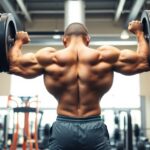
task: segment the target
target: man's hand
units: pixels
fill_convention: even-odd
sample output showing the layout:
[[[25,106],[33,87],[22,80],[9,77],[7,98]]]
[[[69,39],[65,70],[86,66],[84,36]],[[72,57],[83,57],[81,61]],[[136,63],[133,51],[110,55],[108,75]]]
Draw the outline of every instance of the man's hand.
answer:
[[[20,32],[17,32],[16,36],[16,40],[18,40],[22,41],[23,44],[26,44],[30,42],[30,38],[27,32],[22,31],[18,31]]]
[[[134,21],[131,21],[128,26],[128,30],[133,33],[136,34],[139,32],[143,32],[143,29],[141,21],[136,21],[138,20]]]

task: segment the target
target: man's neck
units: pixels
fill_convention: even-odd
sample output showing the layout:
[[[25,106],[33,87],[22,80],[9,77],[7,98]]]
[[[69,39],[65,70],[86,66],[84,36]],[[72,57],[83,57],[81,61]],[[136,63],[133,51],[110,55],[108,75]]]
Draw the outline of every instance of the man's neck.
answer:
[[[79,46],[83,46],[84,45],[85,47],[85,42],[83,41],[83,37],[79,36],[74,36],[70,37],[70,38],[68,42],[68,46],[76,46],[74,47]]]

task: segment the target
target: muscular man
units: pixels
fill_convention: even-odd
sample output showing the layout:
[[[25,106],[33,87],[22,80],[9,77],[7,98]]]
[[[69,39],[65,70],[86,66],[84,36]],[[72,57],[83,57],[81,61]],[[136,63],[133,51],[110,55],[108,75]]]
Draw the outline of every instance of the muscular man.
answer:
[[[101,109],[99,103],[104,94],[110,89],[112,84],[114,71],[127,75],[132,75],[150,70],[148,61],[149,53],[149,48],[144,36],[141,23],[138,21],[132,21],[129,25],[128,29],[136,35],[138,43],[137,47],[137,51],[128,50],[128,49],[121,50],[112,46],[102,46],[96,49],[88,47],[90,40],[86,27],[79,23],[70,24],[65,31],[63,41],[65,48],[60,50],[50,47],[46,47],[38,51],[34,54],[32,53],[22,54],[21,51],[22,45],[27,43],[31,40],[26,32],[17,32],[17,38],[13,47],[9,52],[10,73],[21,76],[25,78],[33,78],[43,74],[45,86],[49,93],[53,94],[58,101],[58,105],[57,110],[58,116],[51,129],[51,134],[49,146],[50,150],[111,150],[109,142],[107,129],[103,122],[100,120]]]

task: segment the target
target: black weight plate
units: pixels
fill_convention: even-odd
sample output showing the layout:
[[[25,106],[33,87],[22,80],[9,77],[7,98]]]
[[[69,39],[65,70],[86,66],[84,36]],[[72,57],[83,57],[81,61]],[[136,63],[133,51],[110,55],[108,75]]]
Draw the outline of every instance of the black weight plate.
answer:
[[[150,44],[150,10],[144,10],[141,17],[141,21],[143,26],[143,29],[145,37],[149,44]]]
[[[16,34],[16,25],[14,20],[12,16],[12,15],[8,17],[7,25],[6,29],[7,28],[5,35],[5,40],[6,50],[5,48],[6,52],[7,64],[7,68],[5,68],[7,72],[9,69],[9,65],[8,56],[7,55],[10,48],[14,45]]]
[[[141,17],[141,21],[143,26],[143,30],[144,32],[145,38],[147,41],[149,45],[150,48],[150,10],[144,10]],[[148,58],[149,65],[150,67],[150,55]]]
[[[13,46],[16,34],[16,26],[15,21],[12,15],[13,14],[7,13],[5,13],[1,15],[1,18],[0,25],[1,23],[0,30],[1,28],[4,29],[0,31],[0,38],[2,41],[2,45],[0,49],[1,53],[1,58],[0,56],[1,62],[0,60],[1,71],[8,72],[9,68],[9,64],[7,54],[9,49]],[[11,43],[9,39],[10,39],[14,39],[12,43],[12,40]]]
[[[9,50],[14,44],[15,39],[16,35],[16,33],[13,22],[11,20],[8,25],[8,29],[6,34],[7,36],[6,35],[7,40],[6,38],[7,45],[6,43],[7,47],[7,50]]]
[[[4,59],[5,55],[5,24],[7,23],[4,23],[8,20],[7,19],[2,17],[2,15],[1,13],[0,20],[0,44],[1,42],[0,47],[0,72],[4,71],[3,70],[3,66],[5,62],[5,57]]]
[[[9,70],[9,66],[8,57],[7,55],[9,50],[13,45],[15,40],[16,34],[16,24],[14,19],[12,15],[13,14],[8,13],[10,14],[7,14],[7,22],[5,26],[5,32],[6,30],[5,35],[5,52],[6,56],[5,54],[6,58],[6,63],[7,61],[6,66],[4,69],[4,72],[7,72]],[[10,36],[10,39],[15,39],[13,41],[9,41],[9,38]]]

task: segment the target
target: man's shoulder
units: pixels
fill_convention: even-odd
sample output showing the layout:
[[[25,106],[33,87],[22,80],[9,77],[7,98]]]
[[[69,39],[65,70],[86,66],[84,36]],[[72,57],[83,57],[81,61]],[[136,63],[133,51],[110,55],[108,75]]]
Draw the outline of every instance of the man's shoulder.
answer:
[[[52,47],[45,47],[40,50],[41,51],[52,52],[56,52],[58,50]]]
[[[101,46],[100,46],[96,49],[101,51],[106,50],[110,50],[115,47],[111,46],[112,45],[103,45]]]
[[[107,52],[115,54],[117,53],[120,53],[120,49],[117,48],[117,47],[109,45],[104,45],[97,48],[97,50],[101,51],[99,52],[104,52],[104,53],[106,52],[109,53]]]
[[[113,46],[109,45],[104,45],[99,47],[96,49],[100,52],[101,56],[104,60],[112,62],[110,61],[115,60],[119,57],[120,53],[120,49],[117,48]]]
[[[36,53],[36,55],[44,55],[47,54],[45,55],[56,52],[57,50],[55,48],[51,47],[46,47],[39,49]]]

